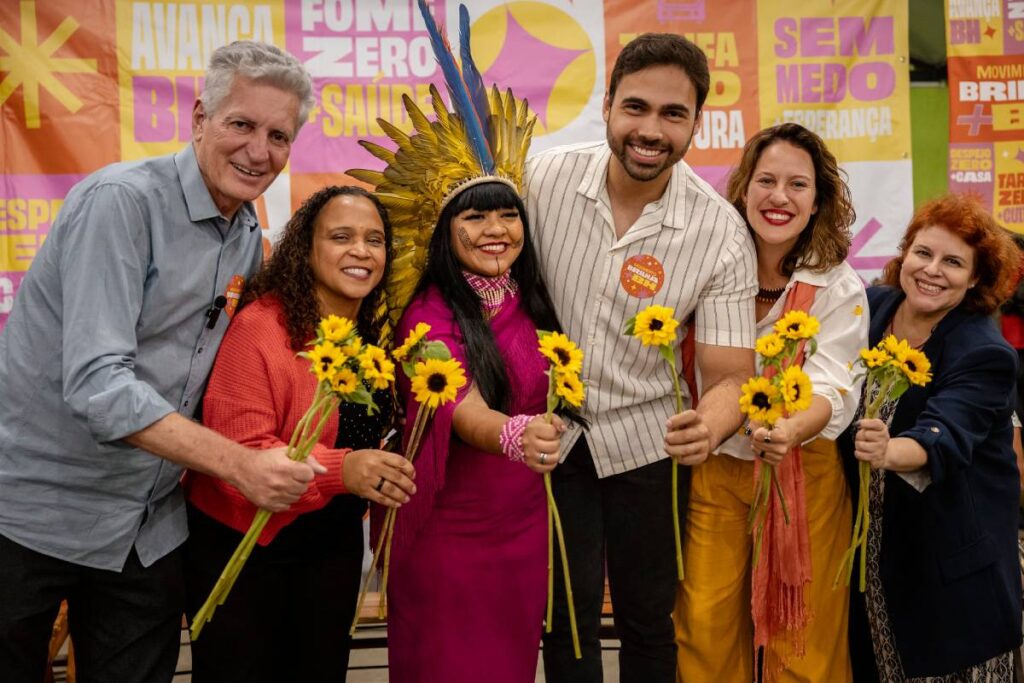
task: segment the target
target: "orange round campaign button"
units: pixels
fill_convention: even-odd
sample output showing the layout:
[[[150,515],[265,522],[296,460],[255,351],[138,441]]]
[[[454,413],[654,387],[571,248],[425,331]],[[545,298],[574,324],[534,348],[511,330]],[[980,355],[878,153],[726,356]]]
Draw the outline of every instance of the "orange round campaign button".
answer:
[[[625,261],[620,272],[620,281],[623,287],[628,294],[642,299],[654,296],[662,287],[665,275],[663,267],[655,257],[645,254],[640,254],[631,257]]]

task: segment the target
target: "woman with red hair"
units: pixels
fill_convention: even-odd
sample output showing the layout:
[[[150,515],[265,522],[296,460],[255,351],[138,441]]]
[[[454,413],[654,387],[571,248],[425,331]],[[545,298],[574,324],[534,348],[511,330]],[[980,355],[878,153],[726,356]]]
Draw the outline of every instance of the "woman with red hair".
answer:
[[[950,194],[920,206],[899,246],[899,255],[886,267],[883,286],[869,289],[871,346],[890,333],[922,351],[931,360],[933,380],[925,386],[912,386],[900,399],[883,404],[882,419],[859,420],[840,439],[852,473],[858,460],[871,463],[870,522],[866,560],[867,588],[863,595],[854,590],[851,608],[851,656],[857,681],[951,680],[1001,682],[1013,681],[1012,651],[1021,645],[1021,587],[1017,557],[1018,478],[1012,444],[1011,416],[1017,357],[990,317],[1013,288],[1019,258],[1014,244],[976,200]],[[860,413],[873,396],[862,396]]]

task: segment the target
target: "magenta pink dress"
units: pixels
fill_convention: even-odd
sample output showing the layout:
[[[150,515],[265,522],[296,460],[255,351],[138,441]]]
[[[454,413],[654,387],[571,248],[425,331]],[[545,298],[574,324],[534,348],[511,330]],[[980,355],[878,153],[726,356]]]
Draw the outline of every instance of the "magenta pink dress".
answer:
[[[388,591],[388,643],[390,680],[394,683],[527,683],[535,680],[547,589],[547,533],[546,502],[542,477],[503,455],[484,452],[465,445],[452,432],[453,403],[437,410],[416,460],[418,493],[400,510],[396,519]],[[518,295],[508,298],[490,324],[506,366],[510,384],[510,414],[539,414],[545,411],[547,385],[546,362],[539,352],[535,327],[521,307]],[[456,357],[465,364],[465,350],[451,312],[438,290],[433,286],[414,300],[403,316],[396,338],[400,342],[417,322],[431,324],[430,339],[444,341]],[[399,397],[407,405],[406,440],[418,406],[410,395],[408,380],[399,382]],[[377,526],[382,514],[376,510]]]

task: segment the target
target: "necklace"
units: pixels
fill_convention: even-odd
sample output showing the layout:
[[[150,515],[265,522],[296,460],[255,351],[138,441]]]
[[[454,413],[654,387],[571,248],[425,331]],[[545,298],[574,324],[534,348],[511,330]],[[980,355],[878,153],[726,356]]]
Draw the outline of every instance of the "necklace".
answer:
[[[754,296],[756,301],[764,303],[775,303],[781,296],[787,287],[784,286],[777,289],[772,289],[759,287],[757,294]]]

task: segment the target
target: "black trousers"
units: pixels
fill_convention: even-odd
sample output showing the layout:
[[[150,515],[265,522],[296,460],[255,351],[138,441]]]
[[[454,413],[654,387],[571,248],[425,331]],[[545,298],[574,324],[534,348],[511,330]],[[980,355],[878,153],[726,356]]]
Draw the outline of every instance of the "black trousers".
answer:
[[[363,543],[362,516],[356,501],[342,501],[340,496],[331,503],[333,509],[307,513],[287,527],[267,547],[256,546],[224,604],[218,607],[196,641],[192,641],[193,683],[282,683],[288,681],[337,683],[345,680],[351,642],[348,634],[357,599],[361,575]],[[189,619],[199,610],[243,535],[188,506],[190,535],[185,547],[185,570]]]
[[[573,593],[583,659],[574,659],[559,552],[555,551],[555,607],[552,633],[544,635],[543,657],[546,680],[556,683],[599,683],[603,680],[599,632],[606,566],[612,599],[615,628],[621,643],[619,659],[622,683],[674,683],[676,679],[676,649],[672,616],[678,584],[676,571],[671,510],[671,460],[666,460],[599,480],[586,442],[582,436],[553,475],[553,488],[565,534]],[[679,516],[684,516],[689,489],[689,468],[680,468]]]
[[[52,628],[62,599],[67,599],[69,631],[73,642],[78,680],[82,683],[158,683],[172,680],[177,662],[184,597],[179,549],[144,568],[133,549],[121,573],[86,567],[38,553],[0,535],[0,679],[6,683],[39,683],[43,678]]]

